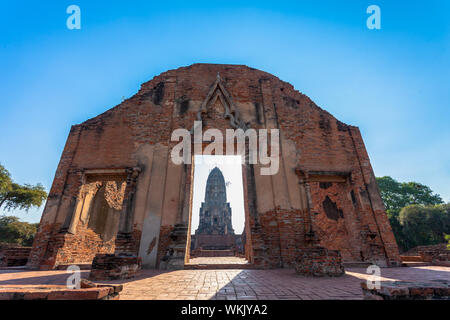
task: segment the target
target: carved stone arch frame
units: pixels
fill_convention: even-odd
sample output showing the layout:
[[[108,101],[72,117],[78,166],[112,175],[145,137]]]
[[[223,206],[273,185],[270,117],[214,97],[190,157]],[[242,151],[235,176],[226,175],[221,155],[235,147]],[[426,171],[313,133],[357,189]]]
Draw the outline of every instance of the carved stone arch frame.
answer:
[[[242,172],[243,193],[244,203],[244,229],[246,242],[245,245],[246,251],[245,249],[246,259],[252,264],[254,255],[252,240],[255,230],[258,230],[259,226],[259,222],[256,204],[256,190],[255,190],[253,173],[255,169],[253,164],[248,163],[249,151],[248,139],[245,139],[245,153],[243,156],[244,159],[241,164]],[[188,263],[190,258],[190,250],[192,222],[192,215],[197,213],[193,213],[193,190],[195,170],[195,159],[196,151],[193,140],[191,143],[192,157],[191,168],[185,172],[191,174],[190,181],[191,181],[189,193],[188,202],[187,232],[187,236],[185,256],[185,263]],[[203,155],[203,151],[208,144],[203,142],[201,150]],[[235,139],[233,150],[238,150]]]
[[[203,115],[207,113],[209,106],[213,105],[218,97],[223,105],[225,109],[224,117],[230,120],[231,127],[235,129],[240,128],[246,130],[248,125],[243,121],[240,118],[239,110],[234,103],[232,98],[226,89],[223,83],[219,73],[218,73],[215,81],[211,87],[206,97],[202,103],[200,109],[197,114],[197,121],[203,121]]]
[[[88,223],[91,209],[94,197],[103,185],[103,181],[108,177],[122,177],[126,184],[122,206],[119,227],[116,233],[126,233],[131,227],[133,216],[130,206],[136,183],[137,176],[139,175],[140,169],[138,168],[109,168],[107,169],[86,169],[82,170],[81,186],[77,198],[75,206],[69,226],[67,231],[72,234],[76,234],[77,226],[80,221],[84,224]]]

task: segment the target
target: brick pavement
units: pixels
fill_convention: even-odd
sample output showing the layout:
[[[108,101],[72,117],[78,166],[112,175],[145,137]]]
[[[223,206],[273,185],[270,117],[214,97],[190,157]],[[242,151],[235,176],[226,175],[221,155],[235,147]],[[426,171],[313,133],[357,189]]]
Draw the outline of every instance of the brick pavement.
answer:
[[[349,268],[344,276],[337,278],[314,278],[299,276],[291,269],[257,270],[241,270],[237,269],[223,270],[181,270],[175,271],[143,270],[137,278],[119,281],[102,281],[102,283],[124,283],[124,289],[121,295],[121,299],[145,300],[164,299],[216,299],[220,300],[263,299],[306,299],[310,300],[329,299],[362,299],[362,291],[359,283],[370,276],[365,273],[365,269]],[[0,285],[21,284],[64,284],[69,275],[64,271],[40,271],[0,270]],[[428,267],[400,268],[387,268],[381,269],[382,280],[392,281],[396,280],[423,281],[438,279],[450,279],[450,267],[426,266]],[[87,278],[89,271],[82,271],[81,277]]]

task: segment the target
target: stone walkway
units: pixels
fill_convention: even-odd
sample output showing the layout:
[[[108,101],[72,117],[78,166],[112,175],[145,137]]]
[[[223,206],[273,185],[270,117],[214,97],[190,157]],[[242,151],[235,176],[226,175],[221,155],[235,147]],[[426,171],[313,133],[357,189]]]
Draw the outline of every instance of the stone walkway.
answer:
[[[150,299],[217,299],[221,300],[262,299],[313,299],[362,299],[362,291],[359,284],[370,276],[365,273],[365,269],[349,268],[344,276],[337,278],[312,278],[296,275],[293,269],[257,270],[240,270],[236,269],[224,270],[183,270],[175,271],[143,270],[140,276],[134,279],[118,281],[105,281],[102,283],[124,283],[124,289],[121,295],[121,299],[145,300]],[[64,271],[38,271],[0,270],[0,285],[23,284],[65,284],[68,274]],[[400,268],[387,268],[381,269],[382,280],[424,281],[438,279],[450,280],[450,267],[426,266],[428,267]],[[81,276],[87,279],[89,271],[81,271]]]

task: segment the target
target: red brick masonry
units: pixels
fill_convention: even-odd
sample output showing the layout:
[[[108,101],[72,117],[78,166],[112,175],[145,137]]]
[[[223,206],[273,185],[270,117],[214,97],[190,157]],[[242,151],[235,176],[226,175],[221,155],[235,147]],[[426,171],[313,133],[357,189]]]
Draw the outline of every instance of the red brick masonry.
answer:
[[[127,279],[132,278],[139,274],[139,272],[141,269],[141,258],[135,256],[131,256],[108,254],[98,254],[94,259],[89,277],[92,280],[108,280]]]
[[[94,287],[77,289],[69,289],[63,285],[6,285],[0,286],[0,300],[119,300],[119,295],[123,288],[123,285],[108,285],[94,284]]]
[[[328,250],[325,248],[319,247],[314,248],[307,248],[300,250],[295,266],[296,271],[298,274],[310,276],[341,276],[345,273],[344,268],[342,264],[342,259],[339,251],[335,250]]]
[[[367,282],[362,282],[361,286],[363,290],[364,299],[369,300],[450,300],[450,280],[432,280],[428,282],[415,282],[401,281],[389,282],[385,281],[381,282],[380,289],[376,289],[368,288]]]
[[[202,120],[204,131],[211,128],[219,129],[225,138],[227,129],[250,128],[256,131],[280,129],[280,153],[279,170],[272,176],[261,175],[261,163],[243,165],[243,188],[245,203],[245,255],[253,265],[263,268],[294,267],[298,249],[308,246],[308,232],[315,231],[321,247],[340,251],[343,262],[365,262],[385,266],[397,266],[401,263],[396,242],[387,217],[361,133],[358,128],[341,122],[291,85],[268,73],[241,65],[195,64],[165,72],[144,83],[136,94],[94,118],[72,126],[61,157],[34,242],[28,266],[35,269],[54,269],[59,265],[91,263],[96,254],[129,253],[141,257],[144,265],[151,268],[182,268],[189,256],[185,249],[189,247],[188,230],[191,208],[193,169],[191,164],[175,165],[171,159],[171,153],[179,141],[171,141],[172,133],[177,129],[191,130],[196,120]]]
[[[7,247],[3,248],[0,248],[0,267],[22,266],[26,265],[29,256],[31,251],[31,247]]]

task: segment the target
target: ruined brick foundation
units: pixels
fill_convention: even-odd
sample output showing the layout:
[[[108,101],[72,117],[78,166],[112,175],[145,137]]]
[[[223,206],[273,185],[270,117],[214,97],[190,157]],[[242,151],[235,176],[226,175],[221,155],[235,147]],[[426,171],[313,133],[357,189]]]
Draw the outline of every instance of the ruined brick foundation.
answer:
[[[327,276],[342,276],[345,272],[344,268],[342,264],[342,259],[339,250],[330,250],[320,247],[315,247],[313,248],[308,248],[300,249],[298,255],[295,265],[296,274],[297,273],[301,275],[318,277]]]
[[[92,268],[88,278],[91,280],[114,280],[127,279],[132,278],[138,275],[141,268],[141,258],[134,256],[121,255],[107,254],[100,254],[95,256],[92,264]]]
[[[434,280],[427,282],[390,281],[381,281],[379,288],[374,288],[371,284],[370,288],[367,282],[362,282],[361,285],[365,301],[366,300],[450,300],[450,281],[444,280]]]
[[[0,288],[0,300],[119,300],[123,285],[93,284],[88,287],[82,287],[79,289],[69,289],[64,285],[2,285]]]
[[[27,264],[29,255],[31,251],[31,247],[8,246],[0,247],[0,267],[9,267],[24,266]]]

